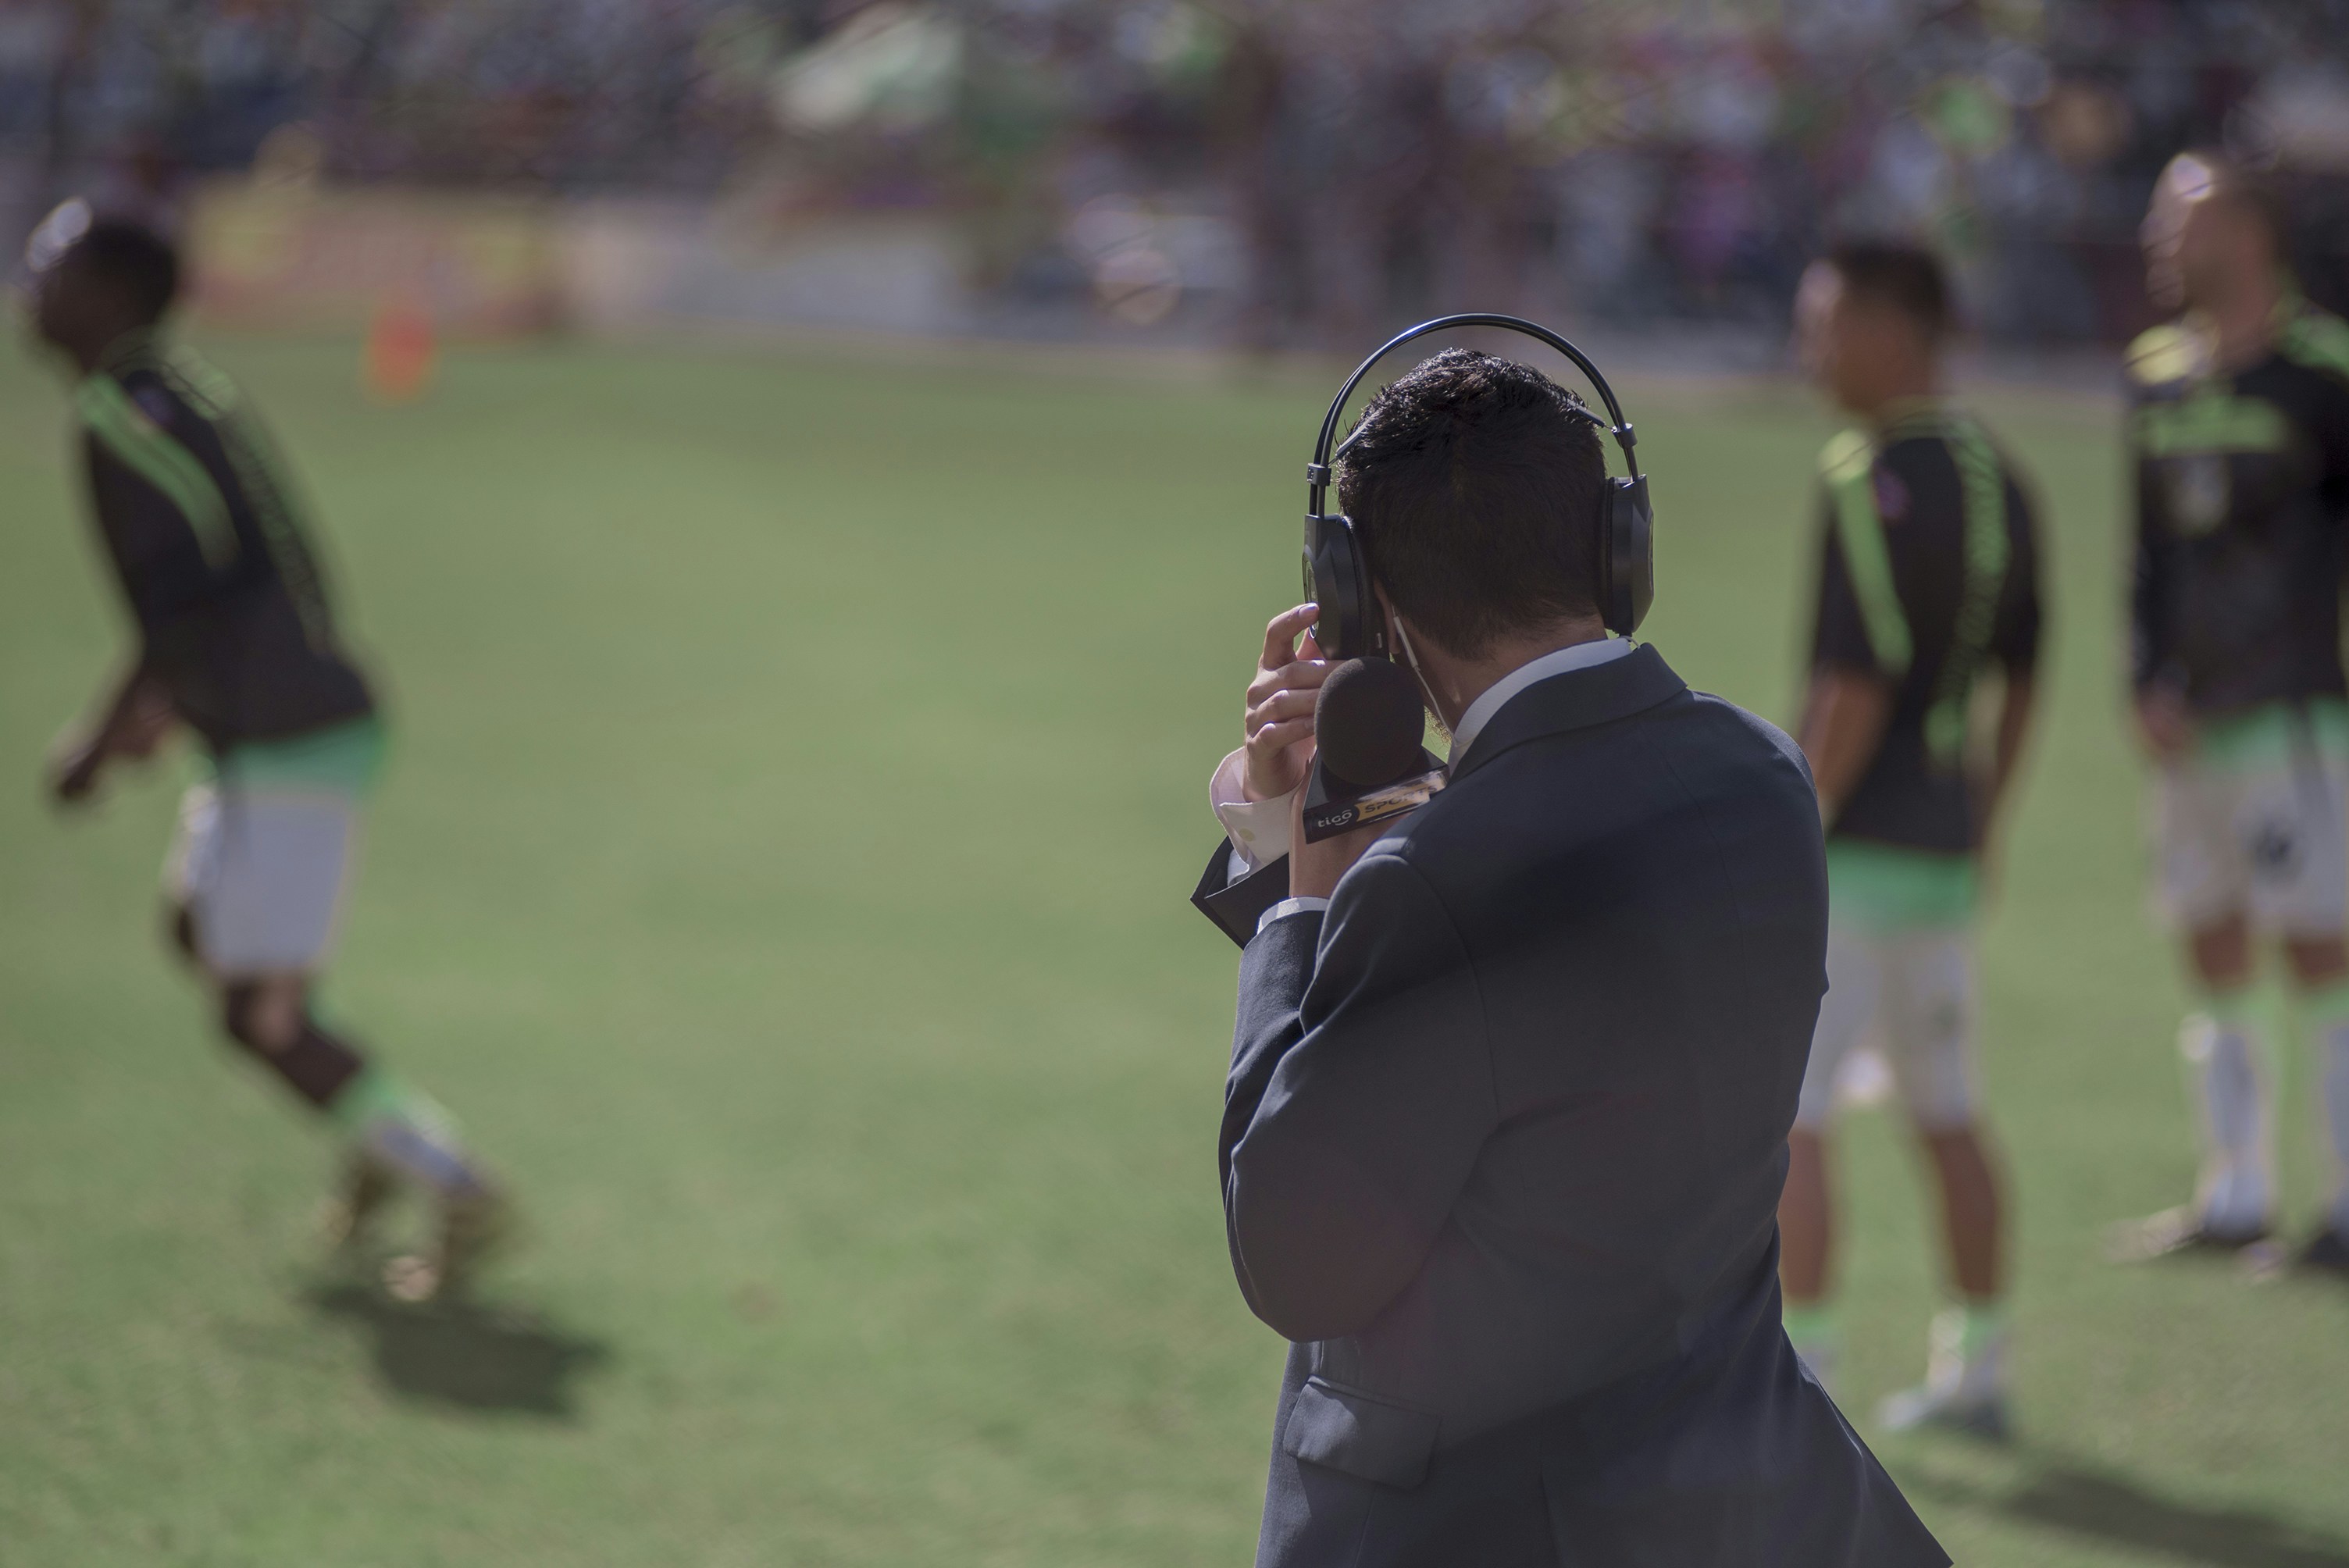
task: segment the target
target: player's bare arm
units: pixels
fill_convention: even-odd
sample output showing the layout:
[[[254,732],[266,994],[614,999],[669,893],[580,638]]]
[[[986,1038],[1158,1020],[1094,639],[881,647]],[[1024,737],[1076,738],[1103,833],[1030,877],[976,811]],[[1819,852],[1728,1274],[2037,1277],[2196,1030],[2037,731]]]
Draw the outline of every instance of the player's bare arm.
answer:
[[[1893,685],[1880,676],[1828,665],[1813,673],[1797,739],[1811,768],[1823,817],[1831,820],[1872,763],[1892,711]]]
[[[1993,882],[1998,865],[1999,831],[2005,820],[2005,808],[2029,732],[2036,705],[2035,677],[2032,673],[2009,670],[2003,681],[1988,777],[1983,782],[1979,834],[1985,882]]]
[[[2030,674],[2010,673],[2006,677],[1996,731],[1985,818],[1986,823],[1996,820],[2014,777],[2036,706],[2035,678]]]
[[[53,748],[48,765],[48,787],[54,799],[62,805],[81,804],[93,797],[108,764],[118,758],[143,759],[152,755],[170,733],[177,719],[167,695],[142,667],[134,667],[119,680],[95,722],[68,728]]]

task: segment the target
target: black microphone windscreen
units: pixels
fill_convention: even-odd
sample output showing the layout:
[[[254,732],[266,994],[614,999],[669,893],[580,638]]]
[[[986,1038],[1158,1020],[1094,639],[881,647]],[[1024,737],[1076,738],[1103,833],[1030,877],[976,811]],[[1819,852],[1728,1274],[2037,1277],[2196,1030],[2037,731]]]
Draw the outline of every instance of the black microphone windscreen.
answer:
[[[1412,676],[1390,660],[1371,658],[1348,660],[1332,670],[1320,689],[1316,708],[1316,739],[1320,763],[1329,774],[1361,790],[1376,789],[1408,776],[1419,769],[1425,722],[1421,695]]]

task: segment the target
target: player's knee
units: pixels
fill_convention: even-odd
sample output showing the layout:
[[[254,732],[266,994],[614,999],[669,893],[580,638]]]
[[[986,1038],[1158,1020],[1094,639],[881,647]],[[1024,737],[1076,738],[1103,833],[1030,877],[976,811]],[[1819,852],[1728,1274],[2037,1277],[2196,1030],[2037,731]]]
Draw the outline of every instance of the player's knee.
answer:
[[[1909,1118],[1917,1133],[1928,1142],[1973,1138],[1979,1121],[1971,1085],[1955,1072],[1942,1076],[1939,1081],[1914,1086],[1906,1098]]]
[[[2207,987],[2218,990],[2230,989],[2247,983],[2251,977],[2251,955],[2249,923],[2239,913],[2198,928],[2189,934],[2189,953],[2198,978]]]
[[[2329,985],[2349,975],[2349,944],[2339,935],[2327,934],[2316,936],[2298,936],[2287,938],[2284,944],[2286,961],[2296,985],[2305,989]]]
[[[1913,1044],[1896,1064],[1895,1075],[1901,1099],[1912,1126],[1929,1142],[1941,1138],[1971,1136],[1978,1121],[1978,1099],[1971,1040],[1963,1031],[1949,1031]]]
[[[1909,1107],[1910,1125],[1917,1138],[1929,1149],[1936,1151],[1981,1146],[1981,1130],[1975,1109],[1970,1102],[1961,1102],[1953,1097],[1950,1102]]]
[[[264,1057],[277,1057],[294,1045],[302,1034],[305,1013],[300,989],[268,981],[239,981],[224,986],[222,993],[222,1026],[229,1039]]]

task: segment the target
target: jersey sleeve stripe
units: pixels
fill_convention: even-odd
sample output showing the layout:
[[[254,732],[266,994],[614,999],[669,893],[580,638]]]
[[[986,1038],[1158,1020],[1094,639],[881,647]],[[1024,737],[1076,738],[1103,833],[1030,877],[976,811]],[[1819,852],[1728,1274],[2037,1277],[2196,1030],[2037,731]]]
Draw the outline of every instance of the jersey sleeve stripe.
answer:
[[[187,521],[207,564],[217,568],[236,558],[239,546],[229,508],[212,475],[187,448],[166,433],[133,404],[118,381],[109,375],[88,377],[77,391],[77,404],[87,428],[113,455],[170,500]]]
[[[1897,679],[1907,673],[1913,656],[1912,636],[1898,592],[1874,491],[1872,443],[1859,431],[1848,431],[1829,443],[1821,459],[1822,472],[1835,506],[1837,537],[1872,652],[1883,671]]]
[[[1952,767],[1961,756],[1974,678],[1988,650],[2012,553],[2007,530],[2004,468],[1994,447],[1982,430],[1968,421],[1954,422],[1944,436],[1962,483],[1964,516],[1964,583],[1949,655],[1943,665],[1934,704],[1927,716],[1927,741],[1939,762]]]

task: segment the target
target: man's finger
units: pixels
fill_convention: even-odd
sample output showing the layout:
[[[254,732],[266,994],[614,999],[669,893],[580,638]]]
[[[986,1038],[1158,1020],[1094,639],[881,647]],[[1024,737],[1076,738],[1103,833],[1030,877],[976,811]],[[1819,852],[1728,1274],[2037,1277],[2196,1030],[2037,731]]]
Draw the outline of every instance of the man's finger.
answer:
[[[1256,729],[1247,737],[1247,747],[1252,756],[1268,758],[1275,756],[1299,742],[1310,739],[1314,731],[1312,717],[1309,713],[1306,717],[1267,724]]]
[[[1325,663],[1296,662],[1273,669],[1262,670],[1247,689],[1247,701],[1252,707],[1264,701],[1275,693],[1285,691],[1316,691],[1328,678],[1331,667]]]
[[[1289,664],[1295,657],[1296,638],[1318,619],[1319,607],[1311,603],[1296,606],[1273,618],[1268,624],[1259,667],[1269,672]]]
[[[1246,717],[1246,733],[1252,737],[1268,724],[1313,717],[1318,700],[1318,693],[1290,689],[1278,691],[1263,702],[1250,708]]]

